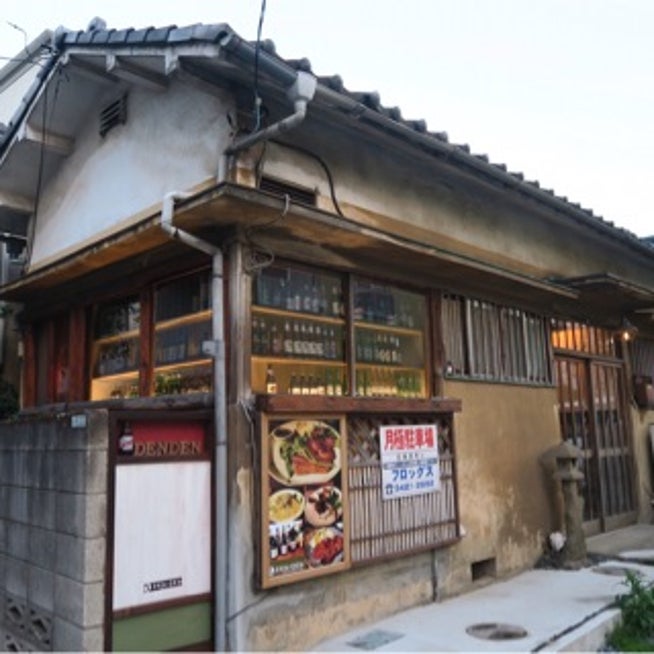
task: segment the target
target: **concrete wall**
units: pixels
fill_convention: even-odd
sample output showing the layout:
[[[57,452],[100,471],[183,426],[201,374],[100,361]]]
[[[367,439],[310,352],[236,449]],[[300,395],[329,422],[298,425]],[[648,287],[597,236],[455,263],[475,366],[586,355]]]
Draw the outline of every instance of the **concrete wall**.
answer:
[[[238,620],[240,625],[231,624],[233,632],[239,629],[242,640],[232,646],[241,651],[307,651],[322,640],[361,625],[393,614],[404,609],[427,603],[433,599],[434,589],[432,582],[432,553],[402,557],[396,560],[321,579],[295,584],[291,587],[283,587],[267,593],[257,605]]]
[[[97,410],[76,414],[86,421],[86,427],[72,427],[70,413],[44,418],[34,417],[0,425],[0,650],[102,651],[103,647],[107,492],[107,455],[108,429],[106,412]]]

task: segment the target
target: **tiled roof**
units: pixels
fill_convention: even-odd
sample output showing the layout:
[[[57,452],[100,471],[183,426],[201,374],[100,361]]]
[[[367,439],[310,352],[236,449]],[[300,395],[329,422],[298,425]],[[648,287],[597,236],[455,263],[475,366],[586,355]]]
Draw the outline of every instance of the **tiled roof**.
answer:
[[[635,234],[596,215],[593,211],[556,194],[553,190],[542,188],[538,181],[526,180],[521,172],[509,172],[505,164],[492,162],[486,154],[473,154],[468,144],[451,144],[445,131],[429,131],[425,120],[412,120],[403,118],[400,108],[383,106],[378,92],[348,91],[339,75],[323,76],[313,72],[310,59],[284,59],[277,55],[275,44],[270,40],[264,40],[259,45],[260,51],[295,70],[308,72],[316,76],[318,82],[326,88],[359,104],[363,110],[370,110],[397,125],[405,128],[445,146],[456,155],[457,164],[471,166],[477,174],[486,174],[536,199],[554,206],[557,210],[563,210],[599,228],[610,228],[626,240],[644,246],[643,242]],[[182,27],[175,26],[119,29],[107,29],[102,19],[94,19],[90,26],[94,28],[83,31],[70,31],[60,28],[55,32],[54,40],[60,50],[75,46],[109,48],[120,46],[175,46],[193,43],[206,43],[219,44],[227,37],[242,38],[227,24],[198,24]],[[250,48],[256,45],[249,41]]]

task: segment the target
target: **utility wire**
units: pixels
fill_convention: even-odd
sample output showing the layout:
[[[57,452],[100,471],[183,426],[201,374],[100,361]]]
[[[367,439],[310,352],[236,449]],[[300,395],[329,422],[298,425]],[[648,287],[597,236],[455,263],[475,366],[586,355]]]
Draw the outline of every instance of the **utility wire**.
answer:
[[[259,79],[259,58],[261,43],[262,30],[266,7],[266,0],[262,0],[261,5],[257,33],[257,38],[255,48],[253,89],[254,93],[254,109],[255,121],[254,132],[259,131],[261,124],[261,107],[262,101],[260,96],[258,87]]]

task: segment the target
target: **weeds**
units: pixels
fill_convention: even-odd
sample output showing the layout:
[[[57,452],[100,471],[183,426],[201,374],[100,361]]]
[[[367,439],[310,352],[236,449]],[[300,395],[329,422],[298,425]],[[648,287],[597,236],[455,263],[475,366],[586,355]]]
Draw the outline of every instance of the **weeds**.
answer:
[[[654,588],[647,585],[638,573],[629,571],[625,583],[629,591],[616,597],[617,606],[621,609],[622,619],[620,624],[610,635],[608,639],[609,645],[620,652],[639,651],[654,651]]]

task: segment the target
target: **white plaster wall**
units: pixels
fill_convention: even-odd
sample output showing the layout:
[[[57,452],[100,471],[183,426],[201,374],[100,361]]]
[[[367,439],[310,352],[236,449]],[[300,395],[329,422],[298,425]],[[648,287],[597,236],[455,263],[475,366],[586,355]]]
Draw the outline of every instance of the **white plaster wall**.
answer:
[[[4,85],[0,85],[0,123],[8,124],[18,108],[23,98],[29,89],[39,70],[37,66],[32,65],[26,68],[18,75],[12,79],[7,80]]]
[[[72,251],[102,234],[121,226],[138,212],[159,205],[167,191],[188,189],[216,175],[218,158],[229,138],[229,125],[225,116],[231,107],[229,96],[208,95],[191,86],[174,81],[166,92],[153,92],[136,87],[129,91],[126,124],[113,129],[103,139],[98,132],[98,110],[90,112],[88,120],[78,131],[74,151],[64,163],[44,192],[37,219],[30,267],[35,269],[65,251]]]

